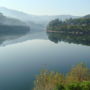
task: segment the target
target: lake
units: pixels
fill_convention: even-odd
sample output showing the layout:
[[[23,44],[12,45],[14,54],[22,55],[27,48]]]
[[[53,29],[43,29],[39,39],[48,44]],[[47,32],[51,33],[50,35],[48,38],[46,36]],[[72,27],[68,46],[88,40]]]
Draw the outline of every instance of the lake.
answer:
[[[41,70],[47,69],[52,71],[56,71],[60,72],[65,73],[72,67],[76,64],[82,62],[86,63],[89,68],[90,66],[90,43],[88,40],[88,44],[85,40],[87,39],[82,39],[85,41],[84,43],[80,41],[80,42],[76,40],[75,42],[69,39],[66,39],[65,37],[61,40],[59,39],[58,43],[56,38],[52,38],[45,32],[39,32],[35,33],[35,32],[33,33],[24,34],[8,35],[1,35],[0,40],[0,90],[30,90],[33,88],[33,84],[36,76],[37,75],[39,74]],[[75,39],[76,38],[72,39],[75,40]],[[68,41],[69,40],[69,43]]]

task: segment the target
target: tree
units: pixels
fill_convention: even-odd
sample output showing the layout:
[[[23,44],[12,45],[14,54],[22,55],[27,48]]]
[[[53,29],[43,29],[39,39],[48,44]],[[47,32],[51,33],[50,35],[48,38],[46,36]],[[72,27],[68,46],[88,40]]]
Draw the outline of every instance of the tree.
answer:
[[[71,70],[66,77],[67,82],[76,82],[89,81],[90,79],[90,71],[86,66],[86,65],[82,63],[75,66],[75,67],[71,69]]]

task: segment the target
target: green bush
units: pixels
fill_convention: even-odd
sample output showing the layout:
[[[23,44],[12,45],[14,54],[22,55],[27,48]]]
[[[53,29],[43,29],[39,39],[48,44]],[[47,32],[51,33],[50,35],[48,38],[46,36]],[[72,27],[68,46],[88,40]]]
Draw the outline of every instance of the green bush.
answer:
[[[60,84],[57,84],[55,89],[53,90],[65,90],[64,86]]]
[[[84,82],[83,81],[80,85],[82,88],[82,90],[90,90],[90,82],[88,81]]]
[[[66,90],[82,90],[81,85],[80,87],[80,83],[72,83],[68,85],[67,84]]]
[[[55,89],[56,90],[90,90],[90,82],[88,81],[84,81],[86,82],[80,82],[70,83],[64,87],[64,85],[58,84]]]

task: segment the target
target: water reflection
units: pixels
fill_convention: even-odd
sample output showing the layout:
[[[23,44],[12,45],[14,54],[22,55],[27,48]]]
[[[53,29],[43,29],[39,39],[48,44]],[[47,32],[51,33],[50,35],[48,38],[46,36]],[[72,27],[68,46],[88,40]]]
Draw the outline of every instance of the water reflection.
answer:
[[[18,27],[14,28],[16,27],[13,28],[15,29],[11,28],[0,29],[0,45],[2,45],[5,41],[14,40],[19,38],[25,35],[30,32],[30,29],[25,27],[23,29],[20,27]]]
[[[50,40],[56,43],[58,43],[60,41],[62,41],[70,43],[80,44],[90,46],[90,34],[71,34],[63,33],[51,32],[46,33],[48,34],[49,41]]]
[[[30,33],[25,35],[25,33],[18,34],[20,33],[14,34],[9,33],[9,35],[5,34],[5,33],[1,36],[6,39],[2,39],[2,40],[5,44],[6,40],[8,43],[8,40],[12,42],[7,44],[15,43],[16,44],[5,46],[7,47],[0,47],[0,90],[32,90],[34,81],[35,78],[42,69],[46,69],[51,71],[51,70],[59,72],[63,72],[64,73],[68,71],[73,65],[82,61],[86,63],[90,68],[89,62],[90,64],[90,47],[79,45],[74,44],[70,44],[63,42],[56,44],[52,42],[49,40],[47,40],[47,36],[45,32],[31,33],[30,31]],[[17,45],[16,43],[17,39],[19,43]],[[16,40],[13,39],[17,38]],[[10,36],[12,38],[9,38]],[[7,38],[4,37],[9,37]],[[20,42],[22,41],[23,43]],[[15,35],[15,38],[14,37]],[[20,37],[22,38],[19,38]]]

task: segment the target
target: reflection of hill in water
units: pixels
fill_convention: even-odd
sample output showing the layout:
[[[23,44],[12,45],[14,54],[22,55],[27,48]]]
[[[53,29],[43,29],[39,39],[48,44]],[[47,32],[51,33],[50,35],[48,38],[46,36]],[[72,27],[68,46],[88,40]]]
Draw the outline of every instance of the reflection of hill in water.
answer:
[[[84,35],[76,34],[68,34],[64,33],[66,34],[62,33],[64,34],[53,32],[48,32],[48,38],[52,41],[56,43],[58,43],[60,41],[64,41],[65,42],[79,44],[86,45],[90,46],[90,34],[84,34],[86,35],[82,34]]]
[[[28,27],[26,27],[20,26],[22,27],[17,26],[13,27],[15,26],[6,27],[8,26],[0,26],[0,44],[1,44],[6,41],[11,40],[12,40],[22,37],[24,35],[25,35],[30,31]]]

